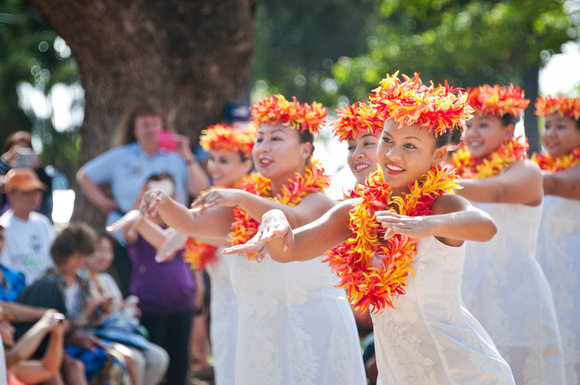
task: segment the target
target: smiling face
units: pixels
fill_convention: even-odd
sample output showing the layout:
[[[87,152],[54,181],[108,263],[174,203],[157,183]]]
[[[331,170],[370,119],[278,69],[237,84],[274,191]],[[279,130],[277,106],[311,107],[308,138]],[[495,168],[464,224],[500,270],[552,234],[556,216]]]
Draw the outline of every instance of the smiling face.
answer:
[[[347,162],[353,174],[356,178],[357,182],[361,183],[368,179],[369,175],[376,170],[377,158],[377,146],[380,135],[379,132],[376,136],[371,133],[359,134],[356,139],[348,139],[348,151]]]
[[[465,135],[465,142],[472,156],[481,159],[486,157],[501,146],[506,141],[513,137],[514,129],[513,123],[504,127],[501,118],[491,115],[477,115],[466,122],[467,128]]]
[[[272,125],[268,124],[261,124],[257,132],[256,143],[253,148],[253,155],[254,163],[258,171],[265,177],[271,179],[273,183],[285,183],[288,179],[292,179],[296,172],[302,173],[306,162],[312,151],[312,144],[307,142],[301,144],[298,130],[279,124]]]
[[[252,169],[252,161],[248,158],[243,160],[239,153],[211,150],[207,165],[208,172],[212,179],[214,185],[229,188],[233,187],[234,183],[238,181]]]
[[[566,117],[562,117],[557,113],[545,117],[545,128],[541,135],[544,146],[550,155],[555,156],[567,154],[577,147],[580,147],[580,129],[577,122]]]
[[[377,154],[379,165],[384,175],[384,180],[386,184],[390,185],[393,191],[393,195],[397,196],[409,192],[409,186],[419,179],[433,167],[442,162],[445,157],[447,151],[446,147],[435,148],[435,135],[429,132],[427,128],[419,129],[419,126],[412,126],[404,125],[398,129],[399,123],[394,121],[386,121],[377,149]]]

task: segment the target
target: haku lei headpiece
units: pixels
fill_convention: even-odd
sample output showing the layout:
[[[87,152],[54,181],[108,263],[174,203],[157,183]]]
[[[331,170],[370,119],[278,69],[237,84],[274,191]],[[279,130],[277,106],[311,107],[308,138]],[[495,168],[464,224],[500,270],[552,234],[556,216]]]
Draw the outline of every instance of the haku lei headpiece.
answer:
[[[580,97],[573,98],[561,96],[548,96],[544,97],[537,98],[535,105],[536,111],[535,110],[536,115],[546,117],[552,114],[557,113],[563,117],[578,121],[580,118]]]
[[[380,114],[387,120],[393,120],[399,122],[399,127],[406,125],[417,125],[428,128],[430,132],[434,130],[436,137],[456,127],[465,128],[465,120],[470,119],[473,111],[467,102],[467,94],[457,93],[460,89],[455,90],[445,82],[445,86],[434,87],[431,83],[429,87],[423,85],[417,72],[412,80],[407,75],[402,75],[405,81],[401,82],[397,72],[381,81],[380,85],[370,96],[371,101],[376,104]]]
[[[491,86],[486,84],[479,87],[467,90],[469,97],[469,103],[475,110],[479,114],[496,116],[500,118],[506,114],[508,114],[518,119],[531,101],[524,98],[524,92],[519,86],[514,88],[513,83],[508,87],[497,85]]]
[[[274,124],[281,123],[292,128],[300,130],[301,133],[308,129],[312,134],[317,134],[328,112],[320,103],[314,102],[310,105],[306,103],[300,104],[294,96],[291,103],[282,94],[278,94],[264,98],[259,104],[250,107],[252,121],[253,119],[259,127],[260,124]]]
[[[430,207],[436,198],[445,193],[453,193],[453,189],[460,188],[455,182],[456,175],[448,168],[438,167],[431,170],[412,186],[410,186],[410,193],[400,197],[392,197],[392,188],[384,183],[381,169],[374,173],[366,186],[360,186],[354,193],[363,199],[356,202],[350,212],[350,220],[348,226],[352,234],[344,243],[330,251],[324,261],[329,263],[332,271],[340,278],[337,287],[346,289],[352,304],[364,311],[369,310],[374,313],[383,311],[388,306],[394,309],[393,300],[400,295],[404,295],[409,274],[415,275],[412,264],[417,252],[417,239],[398,234],[384,241],[385,230],[375,217],[375,212],[381,210],[395,211],[394,206],[398,207],[398,214],[412,216],[423,216],[432,214]],[[380,259],[376,264],[371,263],[376,258]]]
[[[240,184],[240,188],[253,194],[283,203],[291,207],[298,205],[304,197],[311,193],[322,192],[329,186],[330,178],[326,175],[324,170],[317,161],[313,161],[310,165],[306,167],[303,174],[296,173],[295,177],[282,187],[282,191],[274,197],[271,197],[271,184],[270,180],[258,174],[253,174],[245,181]],[[245,243],[253,237],[258,231],[259,223],[248,215],[242,208],[236,207],[233,212],[234,218],[232,225],[232,231],[229,236],[234,245]],[[249,255],[249,259],[252,259],[254,255]]]
[[[200,143],[204,150],[209,151],[213,150],[236,153],[241,153],[245,155],[251,155],[253,146],[255,141],[253,137],[249,134],[224,124],[218,122],[218,124],[210,126],[200,134]]]
[[[527,140],[521,137],[511,139],[504,143],[497,149],[482,160],[472,156],[466,147],[457,150],[453,156],[452,163],[457,169],[457,174],[462,178],[483,178],[497,175],[505,168],[513,163],[526,159],[529,147]]]
[[[373,105],[368,105],[361,101],[337,110],[338,120],[332,123],[333,129],[333,134],[341,141],[345,141],[349,139],[355,139],[360,133],[370,133],[375,135],[383,129],[384,119],[377,115],[378,109]]]
[[[552,156],[547,153],[534,154],[531,159],[538,164],[542,170],[553,172],[557,172],[562,171],[575,166],[580,163],[580,148],[574,148],[570,153],[556,156]]]

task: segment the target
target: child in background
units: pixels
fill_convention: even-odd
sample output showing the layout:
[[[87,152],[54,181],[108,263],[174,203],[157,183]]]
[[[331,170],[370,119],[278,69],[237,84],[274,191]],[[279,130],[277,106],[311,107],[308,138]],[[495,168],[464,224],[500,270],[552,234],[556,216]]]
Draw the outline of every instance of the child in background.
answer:
[[[139,315],[140,311],[135,304],[124,301],[119,288],[113,278],[106,272],[113,260],[114,238],[104,232],[98,235],[97,247],[95,253],[88,258],[87,267],[89,274],[89,285],[91,297],[99,301],[111,300],[111,303],[100,325],[114,324],[115,319],[122,317],[127,307],[131,307],[130,311]],[[137,371],[137,385],[152,385],[159,384],[163,378],[168,367],[169,359],[167,352],[163,348],[139,338],[139,347],[130,345],[131,339],[128,339],[128,343],[122,340],[117,340],[132,351]],[[128,330],[125,332],[135,334],[135,330]],[[106,339],[106,334],[101,336]]]

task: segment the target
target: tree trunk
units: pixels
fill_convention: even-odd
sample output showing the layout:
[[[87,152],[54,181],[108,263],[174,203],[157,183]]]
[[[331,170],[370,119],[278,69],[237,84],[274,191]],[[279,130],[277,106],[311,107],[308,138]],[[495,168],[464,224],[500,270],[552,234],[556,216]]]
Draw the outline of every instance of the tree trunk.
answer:
[[[538,119],[534,112],[535,110],[534,104],[539,94],[539,65],[533,65],[535,66],[524,68],[523,81],[525,92],[525,97],[531,101],[525,111],[524,119],[525,133],[527,137],[530,148],[529,152],[530,156],[533,152],[538,152],[540,148],[539,141]]]
[[[126,108],[136,103],[148,100],[157,100],[169,113],[170,121],[180,133],[190,136],[193,144],[197,143],[200,131],[209,125],[220,121],[226,102],[238,100],[242,96],[249,80],[254,41],[254,25],[256,0],[159,0],[27,0],[28,5],[39,11],[47,23],[67,42],[77,63],[81,82],[85,92],[85,117],[81,130],[82,142],[79,166],[110,148],[116,125]],[[82,220],[98,226],[104,224],[104,216],[78,192],[73,219]]]

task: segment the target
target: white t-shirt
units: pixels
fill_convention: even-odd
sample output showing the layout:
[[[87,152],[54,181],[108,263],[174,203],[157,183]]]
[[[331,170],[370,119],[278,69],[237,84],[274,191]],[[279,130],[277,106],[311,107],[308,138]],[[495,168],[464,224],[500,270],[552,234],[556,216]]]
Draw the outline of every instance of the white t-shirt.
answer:
[[[0,385],[6,385],[7,383],[7,378],[6,361],[5,357],[4,348],[0,346]]]
[[[6,242],[0,258],[3,265],[10,269],[24,274],[27,286],[33,283],[47,268],[52,266],[53,262],[49,252],[55,237],[51,224],[47,218],[41,214],[34,212],[30,213],[29,219],[25,221],[14,216],[12,210],[8,210],[0,219],[0,223],[4,228]]]

